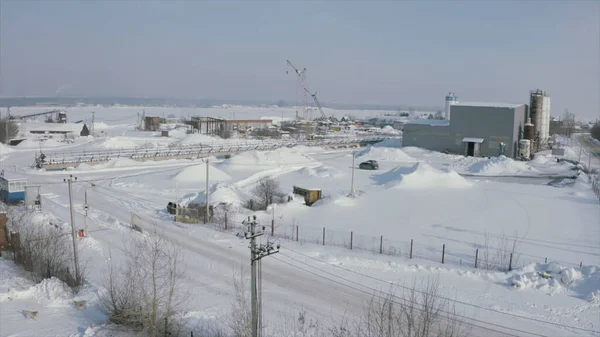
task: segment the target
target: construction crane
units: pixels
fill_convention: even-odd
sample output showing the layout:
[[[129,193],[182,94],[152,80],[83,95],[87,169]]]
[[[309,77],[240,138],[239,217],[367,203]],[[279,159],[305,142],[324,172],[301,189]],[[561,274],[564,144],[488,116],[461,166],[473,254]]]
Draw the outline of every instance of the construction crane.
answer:
[[[51,110],[53,111],[49,111],[37,113],[26,115],[15,115],[11,116],[11,119],[23,119],[33,117],[50,114],[59,113],[62,111],[60,110]]]
[[[302,117],[304,120],[308,120],[307,111],[308,102],[308,98],[305,91],[306,89],[306,67],[300,70],[293,64],[288,60],[286,60],[288,66],[292,68],[298,77],[297,80],[298,80],[297,85],[297,90],[301,90],[300,91],[302,102]],[[288,74],[288,70],[286,70],[286,74]]]
[[[322,117],[322,118],[326,120],[327,118],[327,117],[324,112],[320,103],[317,98],[317,92],[316,92],[313,94],[311,94],[305,87],[306,92],[309,94],[310,94],[319,110]]]

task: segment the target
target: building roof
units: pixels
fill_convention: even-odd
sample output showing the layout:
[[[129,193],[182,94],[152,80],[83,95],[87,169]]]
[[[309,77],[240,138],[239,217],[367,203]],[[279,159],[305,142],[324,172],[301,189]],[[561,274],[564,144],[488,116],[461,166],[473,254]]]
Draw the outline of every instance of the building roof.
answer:
[[[520,104],[500,103],[480,102],[461,102],[453,105],[454,106],[463,106],[484,107],[488,107],[507,108],[516,108],[521,106],[525,104]]]
[[[4,171],[3,176],[1,173],[0,175],[0,179],[2,179],[6,181],[16,181],[27,180],[27,178],[21,175]]]
[[[416,124],[421,125],[440,126],[447,126],[451,125],[449,120],[444,120],[424,119],[418,119],[416,120],[411,120],[406,122],[405,124]]]
[[[482,138],[478,138],[464,137],[462,140],[462,142],[470,142],[477,143],[481,143],[485,140]]]

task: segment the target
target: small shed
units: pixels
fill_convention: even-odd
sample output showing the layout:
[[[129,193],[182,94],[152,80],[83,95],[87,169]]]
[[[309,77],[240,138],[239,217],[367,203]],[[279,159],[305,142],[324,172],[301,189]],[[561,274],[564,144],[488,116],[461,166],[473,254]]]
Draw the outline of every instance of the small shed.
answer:
[[[13,177],[6,176],[2,170],[0,173],[0,199],[7,203],[17,203],[25,200],[25,192],[27,184],[27,178]]]
[[[300,195],[304,197],[305,203],[308,206],[310,206],[320,199],[322,198],[322,191],[319,189],[307,189],[295,186],[293,186],[293,194]]]
[[[169,137],[169,131],[167,130],[162,130],[161,133],[161,137]]]

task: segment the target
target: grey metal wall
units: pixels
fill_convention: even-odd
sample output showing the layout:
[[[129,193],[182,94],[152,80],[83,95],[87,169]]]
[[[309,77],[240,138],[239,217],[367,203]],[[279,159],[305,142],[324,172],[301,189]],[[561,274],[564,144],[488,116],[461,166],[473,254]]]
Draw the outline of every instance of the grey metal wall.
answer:
[[[464,144],[461,140],[465,137],[483,138],[484,142],[480,145],[480,156],[498,156],[500,141],[506,144],[504,154],[508,157],[513,157],[516,152],[514,144],[518,140],[514,138],[515,132],[515,109],[504,107],[468,106],[454,105],[451,109],[450,136],[448,145],[452,152],[460,153],[464,153]],[[516,109],[522,109],[522,106]]]
[[[529,113],[529,105],[523,105],[514,109],[514,120],[513,131],[512,146],[515,156],[518,152],[518,141],[523,138],[524,132],[524,125],[526,124]]]
[[[435,126],[420,124],[405,124],[403,134],[403,147],[413,146],[442,152],[448,149],[449,137],[449,126]]]

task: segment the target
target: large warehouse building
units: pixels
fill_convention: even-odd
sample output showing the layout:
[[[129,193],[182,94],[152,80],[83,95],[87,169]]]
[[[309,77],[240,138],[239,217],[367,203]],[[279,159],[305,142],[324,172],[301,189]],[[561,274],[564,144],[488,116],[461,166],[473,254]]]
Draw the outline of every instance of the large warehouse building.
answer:
[[[422,120],[410,122],[404,125],[403,146],[414,146],[436,151],[463,154],[467,156],[494,156],[503,155],[513,158],[517,156],[519,139],[523,138],[523,132],[528,116],[528,106],[523,104],[475,103],[458,103],[457,97],[451,108],[451,120]]]

